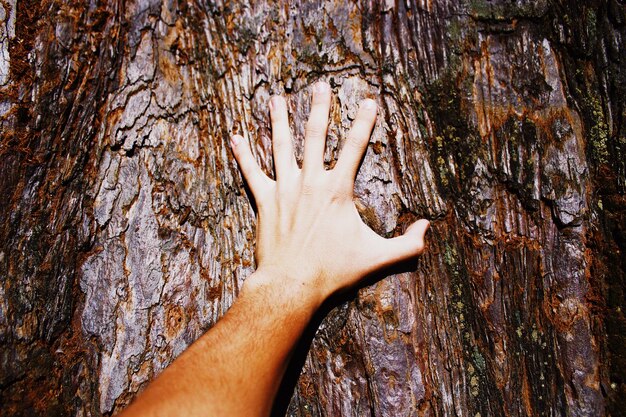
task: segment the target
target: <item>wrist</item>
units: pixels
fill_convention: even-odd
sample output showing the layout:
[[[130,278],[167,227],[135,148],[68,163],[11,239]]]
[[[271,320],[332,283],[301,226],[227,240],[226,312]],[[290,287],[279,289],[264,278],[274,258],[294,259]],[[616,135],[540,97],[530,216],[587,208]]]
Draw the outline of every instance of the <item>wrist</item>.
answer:
[[[320,287],[311,282],[303,281],[296,278],[279,270],[266,268],[259,268],[243,282],[243,291],[250,294],[255,293],[262,293],[266,294],[269,300],[273,303],[292,308],[300,309],[308,313],[313,314],[321,305],[327,297]]]

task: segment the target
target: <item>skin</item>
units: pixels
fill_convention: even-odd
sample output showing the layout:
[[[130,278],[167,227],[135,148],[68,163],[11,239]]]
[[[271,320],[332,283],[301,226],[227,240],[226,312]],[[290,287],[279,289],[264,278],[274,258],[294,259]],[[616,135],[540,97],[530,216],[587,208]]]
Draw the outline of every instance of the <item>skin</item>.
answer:
[[[361,220],[353,200],[354,181],[376,119],[377,109],[374,100],[363,100],[334,169],[324,170],[323,160],[331,98],[330,86],[321,82],[313,87],[311,111],[306,127],[303,165],[301,170],[295,160],[285,100],[277,95],[270,100],[273,152],[276,180],[272,180],[261,170],[253,156],[248,142],[242,136],[234,136],[231,141],[233,153],[252,192],[258,208],[256,259],[258,268],[245,282],[239,297],[228,312],[216,325],[193,344],[154,381],[122,415],[128,416],[268,416],[294,347],[317,309],[331,295],[355,286],[365,277],[376,271],[417,256],[424,251],[424,236],[429,226],[428,220],[420,220],[410,226],[402,236],[388,239],[379,236]]]

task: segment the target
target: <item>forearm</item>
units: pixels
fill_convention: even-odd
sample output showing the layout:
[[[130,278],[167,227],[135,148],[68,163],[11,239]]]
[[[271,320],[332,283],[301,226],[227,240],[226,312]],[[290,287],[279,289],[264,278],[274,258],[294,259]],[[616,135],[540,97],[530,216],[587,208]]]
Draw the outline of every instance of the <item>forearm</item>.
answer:
[[[322,300],[315,290],[297,285],[287,285],[291,280],[278,279],[259,272],[248,278],[239,297],[221,321],[196,342],[153,382],[124,415],[141,415],[234,416],[269,416],[274,398],[294,347]]]

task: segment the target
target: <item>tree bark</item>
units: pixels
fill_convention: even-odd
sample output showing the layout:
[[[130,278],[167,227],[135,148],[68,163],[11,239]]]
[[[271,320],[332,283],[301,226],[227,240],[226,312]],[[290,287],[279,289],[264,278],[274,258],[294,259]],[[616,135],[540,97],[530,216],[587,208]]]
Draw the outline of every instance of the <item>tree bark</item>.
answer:
[[[275,411],[293,416],[617,416],[626,414],[626,327],[624,290],[626,277],[626,56],[626,8],[621,0],[455,0],[286,2],[227,2],[162,0],[63,1],[1,0],[0,5],[0,190],[0,415],[110,415],[124,408],[150,380],[225,313],[253,268],[255,215],[227,142],[232,132],[247,135],[264,170],[273,172],[267,103],[271,94],[284,94],[289,102],[297,155],[301,160],[303,128],[309,107],[309,86],[318,79],[330,81],[335,95],[325,161],[332,167],[360,99],[374,97],[380,105],[379,118],[355,185],[363,219],[382,236],[394,236],[420,216],[432,220],[428,249],[411,271],[399,272],[354,294],[327,315],[310,341],[305,338],[292,372],[299,377],[292,397],[288,379]]]

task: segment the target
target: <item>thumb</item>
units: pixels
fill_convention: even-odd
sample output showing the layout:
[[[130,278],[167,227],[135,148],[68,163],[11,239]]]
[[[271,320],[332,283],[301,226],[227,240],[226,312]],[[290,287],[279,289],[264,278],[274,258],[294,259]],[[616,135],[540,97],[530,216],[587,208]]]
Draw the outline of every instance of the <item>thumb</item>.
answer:
[[[385,240],[383,259],[383,264],[387,266],[419,256],[424,252],[425,246],[425,235],[430,226],[430,222],[425,219],[421,219],[409,226],[403,235]]]

